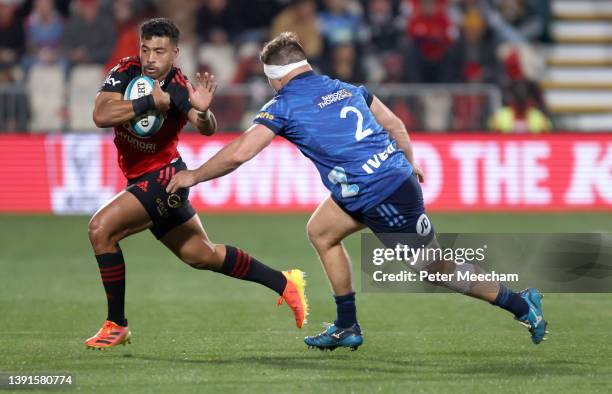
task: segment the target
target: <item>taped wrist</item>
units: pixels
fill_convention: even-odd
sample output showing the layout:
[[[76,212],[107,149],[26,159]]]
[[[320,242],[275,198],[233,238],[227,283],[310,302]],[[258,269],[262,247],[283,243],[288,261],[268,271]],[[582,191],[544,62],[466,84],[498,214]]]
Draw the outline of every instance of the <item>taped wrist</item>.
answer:
[[[155,102],[152,95],[150,94],[140,98],[132,100],[132,104],[135,115],[138,116],[142,115],[150,111],[155,109]]]
[[[206,122],[210,121],[210,111],[207,109],[206,111],[200,112],[198,114],[198,120],[203,121],[201,122]]]

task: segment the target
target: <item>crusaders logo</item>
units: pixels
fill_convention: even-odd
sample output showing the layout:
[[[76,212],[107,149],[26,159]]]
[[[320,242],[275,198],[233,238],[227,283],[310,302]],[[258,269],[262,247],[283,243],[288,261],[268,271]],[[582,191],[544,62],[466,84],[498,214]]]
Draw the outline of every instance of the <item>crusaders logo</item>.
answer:
[[[176,194],[171,194],[168,196],[167,203],[170,208],[177,208],[181,206],[182,204],[182,200],[180,196]]]

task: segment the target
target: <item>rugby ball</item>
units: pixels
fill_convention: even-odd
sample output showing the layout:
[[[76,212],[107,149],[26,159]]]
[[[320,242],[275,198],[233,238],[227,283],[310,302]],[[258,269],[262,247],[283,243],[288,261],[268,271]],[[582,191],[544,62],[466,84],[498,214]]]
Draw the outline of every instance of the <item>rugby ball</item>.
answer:
[[[148,113],[132,118],[126,123],[125,127],[139,137],[151,137],[161,128],[165,119],[164,116],[155,111],[149,111]],[[153,89],[154,85],[153,79],[147,76],[137,76],[129,83],[124,93],[124,100],[133,100],[142,97],[151,93]]]

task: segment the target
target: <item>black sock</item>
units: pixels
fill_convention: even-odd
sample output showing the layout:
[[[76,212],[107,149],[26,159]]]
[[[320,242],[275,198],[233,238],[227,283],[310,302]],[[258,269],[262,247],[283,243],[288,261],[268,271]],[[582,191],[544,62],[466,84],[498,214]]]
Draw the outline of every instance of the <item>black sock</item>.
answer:
[[[491,304],[498,306],[514,314],[517,319],[525,315],[529,312],[529,307],[526,301],[522,298],[520,294],[510,290],[502,284],[500,284],[500,289],[495,301],[491,302]]]
[[[355,294],[356,293],[352,292],[348,294],[343,296],[334,296],[337,307],[337,318],[334,324],[338,327],[343,328],[347,328],[357,323],[356,310],[355,298]]]
[[[224,263],[219,272],[232,277],[245,280],[259,283],[275,291],[280,295],[283,293],[287,282],[285,276],[279,271],[273,269],[265,265],[238,248],[232,246],[226,245],[226,255]]]
[[[125,266],[121,248],[119,251],[114,253],[107,253],[95,256],[98,263],[107,298],[108,308],[108,312],[107,319],[119,325],[126,326],[127,322],[124,315],[125,289]]]

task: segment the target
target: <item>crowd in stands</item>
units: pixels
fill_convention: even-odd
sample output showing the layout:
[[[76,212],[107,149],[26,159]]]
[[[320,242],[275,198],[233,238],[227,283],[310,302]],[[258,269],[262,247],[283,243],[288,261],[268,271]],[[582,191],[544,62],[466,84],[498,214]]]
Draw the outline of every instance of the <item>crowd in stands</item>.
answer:
[[[18,83],[37,65],[59,65],[68,76],[75,66],[86,64],[102,65],[108,71],[123,57],[138,53],[138,24],[148,17],[165,16],[174,20],[181,30],[182,60],[188,74],[200,70],[212,70],[223,85],[241,84],[264,80],[257,53],[263,42],[283,31],[296,31],[313,66],[322,73],[353,83],[380,84],[410,83],[415,84],[442,83],[492,84],[502,87],[506,106],[520,112],[533,108],[545,116],[546,108],[536,80],[542,65],[532,45],[549,42],[550,3],[545,0],[238,0],[0,0],[0,84]],[[450,129],[469,129],[479,115],[476,111],[468,111],[472,115],[462,118],[453,115],[443,127]],[[397,107],[410,128],[427,128],[412,116],[409,109]],[[482,105],[476,97],[464,104],[471,107]],[[498,126],[494,116],[490,124]],[[449,103],[457,108],[462,103]]]

